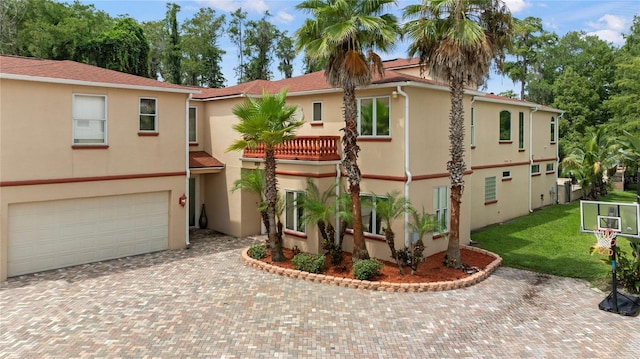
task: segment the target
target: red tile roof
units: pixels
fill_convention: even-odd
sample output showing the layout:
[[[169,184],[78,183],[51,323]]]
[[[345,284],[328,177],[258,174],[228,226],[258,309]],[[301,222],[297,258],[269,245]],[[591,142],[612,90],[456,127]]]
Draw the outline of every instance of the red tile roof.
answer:
[[[111,70],[67,60],[48,60],[32,58],[0,55],[0,78],[21,78],[27,80],[50,82],[67,82],[85,83],[89,85],[123,87],[154,88],[173,92],[198,93],[199,89],[191,87],[177,85]]]
[[[224,167],[224,164],[211,155],[204,151],[189,151],[189,168],[203,168],[220,167]]]
[[[502,102],[511,102],[516,105],[522,105],[531,107],[535,107],[546,110],[554,112],[565,112],[551,107],[524,100],[515,99],[507,97],[496,95],[492,93],[488,93],[483,96],[479,97],[478,96],[478,100],[486,100],[490,101],[495,100]]]
[[[419,66],[419,58],[411,58],[407,59],[396,59],[383,61],[383,67],[386,69],[390,69],[390,70],[398,68],[402,68],[413,67]]]

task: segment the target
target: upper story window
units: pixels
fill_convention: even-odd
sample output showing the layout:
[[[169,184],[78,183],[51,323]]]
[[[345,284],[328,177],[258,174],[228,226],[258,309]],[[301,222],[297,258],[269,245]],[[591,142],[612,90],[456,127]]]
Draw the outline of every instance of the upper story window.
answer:
[[[449,214],[448,203],[449,203],[448,199],[449,197],[448,190],[448,186],[442,186],[438,187],[433,187],[433,212],[436,218],[439,228],[432,234],[436,235],[448,232],[450,215]]]
[[[555,164],[552,162],[546,164],[546,173],[554,173],[555,171]]]
[[[195,107],[189,107],[189,113],[188,111],[189,119],[189,129],[188,127],[189,135],[189,142],[192,143],[197,143],[198,139],[197,138],[197,108]]]
[[[157,109],[157,99],[153,98],[140,98],[139,105],[139,132],[158,132]]]
[[[323,122],[322,103],[323,102],[313,102],[312,105],[312,122]]]
[[[499,140],[502,141],[511,141],[511,113],[508,111],[504,110],[500,112],[500,127]]]
[[[380,235],[384,235],[384,228],[382,228],[382,218],[380,218],[376,212],[376,203],[382,201],[386,201],[389,199],[387,197],[371,195],[369,194],[361,194],[360,196],[363,204],[362,209],[362,218],[363,228],[364,232],[372,234]]]
[[[285,191],[285,210],[286,214],[285,223],[285,228],[293,231],[305,233],[304,210],[302,205],[302,201],[304,200],[305,193],[300,191]]]
[[[390,136],[390,114],[389,110],[390,106],[390,97],[385,97],[363,98],[358,99],[358,111],[359,115],[358,120],[358,131],[361,136],[382,137],[386,137]]]
[[[552,116],[551,118],[550,125],[550,141],[551,143],[555,143],[556,141],[556,121],[555,117]]]
[[[540,174],[540,165],[538,164],[532,164],[531,167],[531,174],[533,175]]]
[[[106,145],[107,141],[107,97],[102,95],[85,95],[73,94],[73,145]]]
[[[525,124],[524,117],[524,112],[519,112],[519,117],[518,138],[518,148],[521,150],[525,149],[524,144],[524,128]]]
[[[475,108],[473,107],[471,107],[470,112],[471,116],[470,133],[470,143],[471,147],[475,147],[476,143],[475,138]]]

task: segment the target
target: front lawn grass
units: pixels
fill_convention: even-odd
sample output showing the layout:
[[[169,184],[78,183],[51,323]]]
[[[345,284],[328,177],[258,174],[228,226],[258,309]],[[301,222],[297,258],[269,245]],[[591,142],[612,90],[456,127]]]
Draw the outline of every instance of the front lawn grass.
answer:
[[[611,266],[600,261],[606,257],[598,254],[590,255],[590,248],[597,241],[593,234],[580,232],[580,215],[579,200],[573,203],[551,206],[502,224],[493,225],[471,233],[471,240],[478,242],[479,247],[500,255],[503,259],[503,265],[511,267],[560,276],[585,279],[604,290],[611,277]],[[614,202],[635,202],[636,194],[632,192],[623,192],[617,191],[600,200]],[[618,243],[626,252],[630,253],[629,241],[621,238]]]

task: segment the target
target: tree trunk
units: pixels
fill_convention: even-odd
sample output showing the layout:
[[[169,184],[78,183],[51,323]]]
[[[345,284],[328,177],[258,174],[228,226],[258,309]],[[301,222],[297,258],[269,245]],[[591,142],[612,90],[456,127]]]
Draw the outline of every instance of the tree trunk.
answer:
[[[345,86],[343,99],[345,126],[343,139],[344,157],[342,162],[349,184],[349,191],[352,200],[353,224],[353,234],[354,246],[352,256],[354,262],[358,260],[370,258],[367,250],[364,236],[362,218],[360,195],[360,187],[361,173],[357,163],[358,153],[360,149],[357,143],[357,107],[354,86]]]
[[[404,264],[401,258],[399,257],[395,248],[395,234],[390,228],[386,228],[385,231],[385,237],[391,252],[391,256],[395,259],[401,275],[405,275],[403,267]]]
[[[267,204],[268,228],[268,237],[273,261],[278,262],[286,260],[282,248],[282,244],[277,232],[276,215],[277,187],[277,182],[275,172],[276,166],[274,150],[272,149],[265,149],[265,197]]]
[[[450,160],[447,164],[451,182],[451,204],[450,223],[447,252],[446,256],[447,266],[455,268],[461,268],[462,264],[460,254],[460,215],[461,201],[464,184],[464,171],[466,166],[464,160],[464,131],[463,102],[464,80],[460,75],[456,76],[450,76],[451,96],[451,105],[449,134],[450,146]]]

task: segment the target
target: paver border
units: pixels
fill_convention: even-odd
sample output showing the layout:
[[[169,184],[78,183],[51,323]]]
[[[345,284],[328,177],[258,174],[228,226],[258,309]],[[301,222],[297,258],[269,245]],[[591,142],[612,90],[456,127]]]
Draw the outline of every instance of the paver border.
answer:
[[[496,254],[477,247],[461,245],[464,249],[481,253],[494,257],[495,259],[488,265],[484,269],[469,276],[455,281],[435,282],[413,283],[393,283],[381,281],[371,281],[342,278],[320,274],[311,273],[293,269],[282,268],[250,257],[247,252],[249,247],[242,250],[241,259],[244,264],[271,273],[287,277],[300,279],[311,282],[315,282],[343,287],[392,292],[430,292],[452,290],[462,288],[476,284],[484,280],[500,266],[502,262],[502,258]]]

